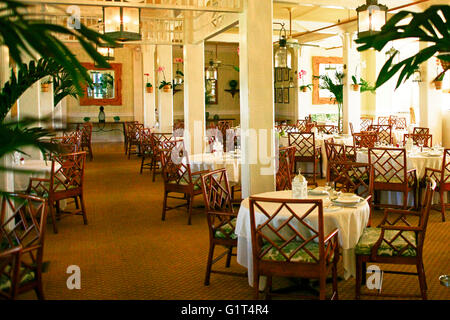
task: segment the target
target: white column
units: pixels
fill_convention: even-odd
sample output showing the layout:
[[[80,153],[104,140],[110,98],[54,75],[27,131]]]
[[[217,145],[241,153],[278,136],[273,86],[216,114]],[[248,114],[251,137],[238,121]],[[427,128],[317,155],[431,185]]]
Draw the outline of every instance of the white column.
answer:
[[[377,67],[377,55],[375,49],[369,49],[361,53],[362,65],[361,76],[371,85],[375,85],[377,78],[378,74]],[[367,91],[361,94],[361,116],[371,116],[375,118],[376,114],[377,94]]]
[[[205,79],[204,42],[198,45],[186,44],[183,49],[184,71],[184,103],[185,145],[188,151],[192,154],[203,153],[203,144],[205,133],[205,99],[203,98],[205,93]]]
[[[155,110],[156,106],[155,97],[157,91],[158,86],[156,82],[155,73],[155,45],[142,45],[143,67],[143,71],[142,75],[144,78],[144,125],[147,127],[154,127],[156,119]],[[152,84],[153,88],[153,92],[148,94],[146,87],[147,81]],[[149,74],[149,76],[144,76],[144,74]]]
[[[359,131],[361,111],[360,91],[352,91],[352,75],[355,75],[355,71],[360,69],[360,57],[359,53],[356,49],[356,45],[353,41],[354,33],[345,33],[341,35],[343,42],[343,57],[345,77],[344,77],[343,100],[343,133],[349,133],[349,121],[353,124],[355,131]]]
[[[53,116],[54,104],[54,96],[53,83],[50,83],[48,87],[49,87],[47,92],[42,92],[44,91],[40,90],[40,108],[39,112],[40,114],[40,118],[44,118],[48,121],[40,124],[46,127],[47,127],[51,124],[50,120],[51,120]],[[46,77],[42,79],[41,78],[40,83],[51,80],[51,77]]]
[[[169,92],[164,92],[163,89],[159,90],[158,88],[161,81],[164,80],[164,76],[166,81],[171,83],[173,78],[172,77],[173,60],[172,53],[172,46],[168,45],[157,45],[157,64],[156,68],[160,67],[164,68],[164,74],[162,72],[158,72],[158,82],[156,83],[156,87],[158,94],[158,111],[160,128],[162,132],[172,132],[173,128],[173,93],[171,89]]]
[[[433,144],[442,142],[443,130],[443,118],[442,120],[444,106],[448,107],[449,103],[445,103],[445,98],[446,94],[442,93],[442,90],[436,90],[434,85],[432,82],[437,75],[436,66],[436,60],[433,57],[421,65],[421,74],[423,82],[419,83],[419,93],[420,99],[419,108],[420,118],[419,127],[426,127],[430,128],[430,134],[432,134]],[[420,50],[427,48],[429,44],[420,42],[419,46]]]
[[[138,121],[143,124],[144,120],[144,87],[143,78],[142,53],[140,47],[136,47],[133,51],[133,89],[134,95],[133,93],[134,109],[134,120]]]
[[[0,88],[2,88],[5,82],[9,80],[11,70],[9,66],[9,52],[7,46],[0,46]],[[4,172],[0,172],[0,191],[14,191],[14,181],[12,172],[6,172],[2,171]],[[0,166],[4,167],[5,166],[10,166],[12,161],[11,155],[7,155],[0,159]],[[10,116],[6,116],[6,121],[10,120]]]
[[[239,19],[240,45],[240,97],[241,131],[242,167],[241,176],[243,197],[258,193],[275,190],[275,153],[273,128],[274,124],[273,60],[272,31],[272,20],[273,8],[272,1],[244,0],[244,10]]]

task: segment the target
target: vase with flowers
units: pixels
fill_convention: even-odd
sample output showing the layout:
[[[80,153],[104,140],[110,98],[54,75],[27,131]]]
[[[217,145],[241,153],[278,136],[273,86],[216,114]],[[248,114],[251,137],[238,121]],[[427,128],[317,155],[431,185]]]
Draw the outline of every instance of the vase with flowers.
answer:
[[[306,92],[312,88],[312,84],[306,84],[305,86],[305,79],[307,72],[304,70],[300,70],[298,73],[298,80],[301,81],[301,86],[300,84],[299,88],[302,92]]]
[[[164,80],[160,81],[159,89],[161,90],[161,89],[165,92],[170,92],[172,87],[172,83],[167,81],[165,75],[165,68],[161,66],[158,68],[158,72],[163,74],[163,79]]]

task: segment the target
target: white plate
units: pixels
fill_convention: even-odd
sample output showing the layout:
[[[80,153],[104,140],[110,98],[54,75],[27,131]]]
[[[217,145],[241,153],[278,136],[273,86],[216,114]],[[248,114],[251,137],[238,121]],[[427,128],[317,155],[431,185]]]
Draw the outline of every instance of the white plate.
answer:
[[[440,157],[443,155],[440,153],[428,153],[427,155],[431,157]]]
[[[326,207],[324,208],[324,212],[333,212],[341,210],[341,208],[340,207],[331,205],[332,206]]]
[[[315,195],[326,195],[329,193],[322,187],[317,187],[317,188],[310,190],[309,191],[310,194]]]
[[[354,195],[355,196],[349,196],[345,197],[341,196],[335,200],[334,201],[334,202],[342,204],[346,204],[351,205],[360,203],[363,199],[358,196]]]

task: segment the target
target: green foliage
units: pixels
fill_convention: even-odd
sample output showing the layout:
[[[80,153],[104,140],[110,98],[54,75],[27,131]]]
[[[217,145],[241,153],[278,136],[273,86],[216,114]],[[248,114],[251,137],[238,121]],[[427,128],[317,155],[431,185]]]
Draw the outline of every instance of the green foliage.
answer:
[[[113,40],[106,36],[88,28],[80,22],[80,28],[69,29],[64,26],[50,23],[37,19],[34,14],[25,12],[29,5],[13,0],[2,0],[0,3],[0,43],[8,47],[10,55],[20,68],[24,66],[23,61],[24,54],[34,57],[36,54],[46,58],[51,58],[67,72],[73,80],[76,89],[81,94],[83,81],[89,81],[89,75],[86,70],[81,64],[76,57],[63,42],[56,37],[57,34],[69,36],[73,36],[96,64],[102,67],[109,67],[109,65],[101,54],[99,54],[93,45],[101,42],[105,42],[112,45],[116,44]]]
[[[397,63],[394,63],[394,59],[398,53],[393,54],[384,65],[378,76],[375,87],[378,88],[390,79],[397,73],[400,72],[396,86],[397,89],[404,81],[408,80],[417,68],[424,62],[436,55],[440,59],[444,61],[450,61],[450,6],[446,5],[434,5],[425,10],[424,12],[418,13],[407,11],[401,11],[394,15],[382,28],[381,32],[375,35],[366,36],[356,40],[356,43],[361,44],[357,51],[364,51],[372,48],[378,51],[382,50],[388,42],[395,40],[412,38],[424,42],[430,43],[431,45],[421,50],[416,54]]]
[[[152,85],[149,81],[147,84],[146,82],[146,87],[152,87]]]
[[[343,87],[344,85],[343,80],[346,75],[342,72],[336,71],[334,75],[334,80],[326,74],[318,77],[316,76],[313,77],[323,81],[319,85],[320,89],[328,90],[333,96],[330,99],[333,103],[337,103],[338,109],[338,127],[340,132],[342,128],[341,120],[342,118],[343,92]]]
[[[369,92],[374,93],[376,92],[376,88],[375,86],[371,86],[368,81],[367,81],[362,78],[360,80],[361,89],[360,87],[360,92]]]
[[[302,90],[305,88],[309,88],[307,89],[311,90],[313,86],[312,84],[308,84],[306,85],[301,85],[300,84],[299,89]]]
[[[172,83],[165,80],[163,80],[160,82],[159,89],[163,89],[164,86],[169,85],[171,87],[172,87]]]
[[[356,76],[353,75],[352,78],[353,84],[358,85],[361,83],[358,83]]]
[[[238,85],[238,81],[234,80],[230,80],[229,83],[230,88],[236,88]]]
[[[53,76],[54,101],[55,108],[61,100],[62,101],[65,97],[70,96],[77,98],[81,95],[78,91],[75,84],[69,74],[64,70],[58,74]]]

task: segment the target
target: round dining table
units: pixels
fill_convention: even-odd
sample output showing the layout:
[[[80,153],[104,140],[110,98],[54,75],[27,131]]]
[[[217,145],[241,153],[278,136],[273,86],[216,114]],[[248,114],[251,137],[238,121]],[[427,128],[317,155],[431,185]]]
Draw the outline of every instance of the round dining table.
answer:
[[[344,273],[345,280],[356,275],[355,255],[354,250],[369,220],[370,212],[370,207],[367,201],[363,200],[360,204],[351,207],[343,206],[342,207],[330,206],[330,201],[328,195],[312,195],[309,191],[308,198],[313,199],[322,199],[324,203],[324,233],[325,235],[337,228],[339,231],[338,235],[339,243],[342,249]],[[250,217],[249,198],[245,198],[242,202],[238,213],[235,230],[238,239],[237,254],[237,262],[248,269],[248,283],[253,287],[253,261]],[[283,199],[292,199],[292,190],[280,191],[269,192],[253,195],[259,197]],[[287,212],[281,212],[273,221],[275,227],[279,226],[292,215]],[[263,223],[268,218],[256,209],[255,214],[255,220],[257,225]],[[318,223],[318,214],[316,208],[316,212],[312,212],[308,218],[311,225],[317,227]],[[306,213],[307,207],[301,204],[298,208],[298,214]],[[300,233],[305,232],[299,228]]]
[[[231,183],[240,183],[241,177],[241,154],[236,152],[232,152],[214,153],[202,153],[191,155],[189,155],[189,161],[192,173],[193,172],[205,170],[211,170],[209,171],[225,168],[227,172],[229,181]]]

